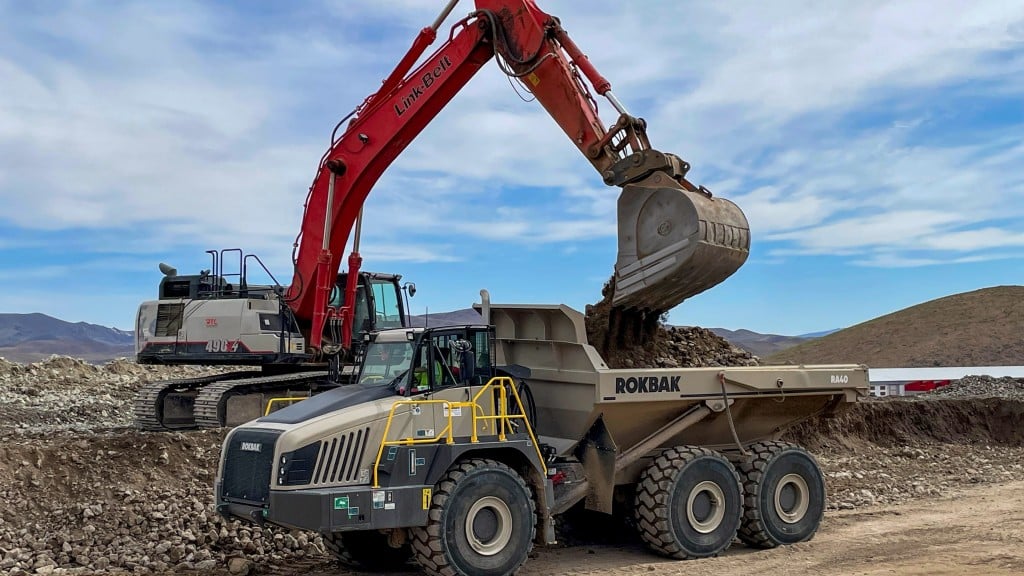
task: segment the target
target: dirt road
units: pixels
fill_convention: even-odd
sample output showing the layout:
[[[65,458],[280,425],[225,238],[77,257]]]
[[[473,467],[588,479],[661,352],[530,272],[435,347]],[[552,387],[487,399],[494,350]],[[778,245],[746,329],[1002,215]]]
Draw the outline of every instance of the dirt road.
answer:
[[[733,547],[722,557],[697,561],[677,562],[654,559],[641,547],[581,547],[543,552],[524,566],[523,574],[648,574],[653,576],[683,574],[687,576],[758,573],[779,576],[792,574],[851,575],[1024,575],[1024,481],[963,490],[951,498],[909,503],[905,505],[833,512],[827,515],[820,532],[811,542],[768,551],[756,551],[740,546]]]

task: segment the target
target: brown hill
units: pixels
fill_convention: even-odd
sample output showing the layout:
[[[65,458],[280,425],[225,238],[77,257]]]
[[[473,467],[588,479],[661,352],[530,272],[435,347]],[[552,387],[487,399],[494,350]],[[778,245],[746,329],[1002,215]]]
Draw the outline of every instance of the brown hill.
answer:
[[[763,359],[764,363],[776,364],[801,363],[860,363],[879,368],[896,367],[1015,365],[1024,364],[1024,286],[997,286],[939,298],[868,321],[783,351]]]

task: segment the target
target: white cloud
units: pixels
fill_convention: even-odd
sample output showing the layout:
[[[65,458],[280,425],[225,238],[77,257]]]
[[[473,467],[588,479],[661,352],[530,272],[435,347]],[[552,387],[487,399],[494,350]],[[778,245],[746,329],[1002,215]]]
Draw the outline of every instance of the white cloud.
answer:
[[[903,256],[894,254],[881,253],[872,255],[868,258],[853,260],[853,264],[861,266],[888,268],[909,268],[929,266],[944,264],[954,264],[973,263],[1012,258],[1020,258],[1021,254],[994,254],[949,258]]]
[[[364,261],[375,262],[414,262],[418,263],[439,262],[457,262],[463,259],[456,249],[449,245],[432,246],[400,244],[391,245],[375,243],[364,251],[361,250],[361,255]]]
[[[1019,54],[1024,17],[1015,2],[985,2],[942,11],[930,3],[835,2],[816,5],[786,1],[736,10],[733,5],[597,2],[583,11],[575,1],[544,1],[635,114],[648,118],[653,143],[692,162],[694,181],[708,181],[714,193],[735,200],[748,215],[756,243],[771,243],[777,254],[869,255],[860,262],[883,262],[873,251],[881,246],[957,253],[1020,246],[1012,227],[1024,217],[1024,152],[1019,125],[952,135],[958,127],[924,109],[930,97],[959,93],[1024,94],[1024,61]],[[119,5],[94,11],[88,4],[71,4],[52,11],[11,14],[15,7],[0,8],[0,194],[4,222],[28,229],[57,230],[74,227],[95,230],[86,249],[149,253],[191,244],[243,246],[285,263],[300,222],[302,201],[334,121],[375,88],[441,6],[410,1],[385,2],[327,2],[327,17],[301,6],[295,21],[246,26],[251,15],[199,3]],[[469,239],[497,253],[510,243],[562,243],[614,236],[615,190],[601,186],[598,175],[537,102],[522,103],[491,61],[397,160],[368,199],[362,251],[382,260],[452,261],[449,248]],[[848,117],[881,104],[883,118],[866,130]],[[463,2],[442,29],[441,43],[449,25],[473,8]],[[611,107],[600,98],[603,119],[612,122]],[[889,253],[890,263],[912,256]]]

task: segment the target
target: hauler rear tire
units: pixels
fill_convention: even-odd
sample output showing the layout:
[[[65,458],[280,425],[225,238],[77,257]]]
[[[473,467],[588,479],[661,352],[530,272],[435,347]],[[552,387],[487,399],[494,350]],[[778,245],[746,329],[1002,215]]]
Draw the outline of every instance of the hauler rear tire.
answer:
[[[770,548],[811,540],[822,521],[826,505],[826,488],[823,475],[817,461],[802,447],[784,442],[766,441],[753,444],[748,449],[752,456],[738,460],[737,465],[744,486],[744,514],[738,537],[747,545],[759,548]]]
[[[453,464],[434,488],[426,526],[410,529],[414,557],[423,570],[432,576],[454,576],[464,574],[495,576],[512,574],[524,563],[532,550],[536,531],[536,510],[532,492],[521,476],[505,464],[490,459],[470,459]]]
[[[666,556],[679,559],[689,559],[715,556],[729,547],[736,535],[740,522],[742,510],[742,499],[739,478],[733,465],[721,454],[700,447],[681,446],[664,450],[642,473],[637,488],[635,504],[636,523],[641,537],[651,549]]]
[[[322,534],[325,546],[343,567],[352,569],[378,572],[392,572],[407,568],[412,555],[411,545],[407,541],[397,548],[388,544],[388,535],[375,530],[369,531],[346,532]]]

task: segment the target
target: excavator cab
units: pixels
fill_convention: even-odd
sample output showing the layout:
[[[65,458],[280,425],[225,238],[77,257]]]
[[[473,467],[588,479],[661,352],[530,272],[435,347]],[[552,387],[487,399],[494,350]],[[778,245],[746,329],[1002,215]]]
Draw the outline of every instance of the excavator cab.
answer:
[[[368,272],[360,272],[356,288],[354,313],[351,327],[353,343],[360,342],[363,334],[386,329],[408,327],[408,318],[402,296],[403,289],[400,283],[402,275]],[[337,274],[337,279],[329,300],[329,307],[338,308],[345,305],[345,289],[348,273],[344,272]],[[406,292],[412,296],[415,292],[414,285]]]

